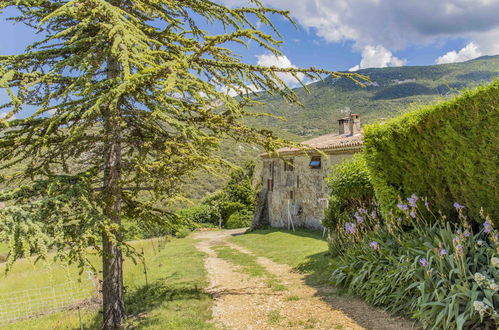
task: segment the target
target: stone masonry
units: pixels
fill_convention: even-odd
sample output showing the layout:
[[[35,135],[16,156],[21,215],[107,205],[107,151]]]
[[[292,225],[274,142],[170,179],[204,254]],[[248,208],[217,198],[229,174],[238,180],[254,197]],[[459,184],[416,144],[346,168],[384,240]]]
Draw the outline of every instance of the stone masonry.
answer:
[[[350,117],[339,119],[339,132],[335,134],[330,134],[306,141],[302,143],[305,149],[293,148],[284,148],[277,150],[277,154],[265,154],[261,155],[263,166],[261,174],[264,194],[260,194],[261,198],[259,210],[255,215],[254,224],[268,223],[274,227],[289,227],[292,221],[295,227],[321,228],[321,223],[327,204],[329,192],[325,179],[330,171],[330,167],[352,157],[355,153],[362,150],[362,137],[360,125],[360,116],[352,113]]]

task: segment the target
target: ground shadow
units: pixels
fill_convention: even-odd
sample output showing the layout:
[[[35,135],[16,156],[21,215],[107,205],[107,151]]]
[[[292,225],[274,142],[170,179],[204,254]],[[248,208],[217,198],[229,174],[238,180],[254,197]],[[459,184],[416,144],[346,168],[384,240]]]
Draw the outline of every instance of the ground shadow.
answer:
[[[305,282],[308,286],[312,287],[317,290],[316,295],[331,306],[333,309],[340,310],[362,327],[369,329],[414,329],[418,328],[417,323],[402,316],[394,316],[383,310],[369,305],[360,299],[349,294],[343,289],[335,286],[330,276],[334,267],[334,263],[331,256],[327,251],[309,256],[306,261],[295,268],[297,272],[304,274]]]
[[[151,326],[159,323],[158,318],[147,314],[166,302],[179,302],[183,300],[198,300],[211,299],[210,294],[204,292],[202,288],[195,284],[187,282],[171,284],[168,284],[168,278],[173,276],[161,278],[147,285],[141,286],[132,290],[125,295],[125,304],[127,307],[127,313],[133,328],[140,328],[146,326]]]

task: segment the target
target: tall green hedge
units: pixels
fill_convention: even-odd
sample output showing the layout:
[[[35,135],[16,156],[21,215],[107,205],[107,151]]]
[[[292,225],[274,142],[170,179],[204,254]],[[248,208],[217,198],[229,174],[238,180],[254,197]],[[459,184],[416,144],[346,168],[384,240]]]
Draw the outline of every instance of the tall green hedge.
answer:
[[[490,84],[473,90],[467,90],[450,100],[431,106],[424,107],[390,120],[384,124],[378,123],[365,128],[365,140],[366,158],[371,174],[377,200],[385,214],[396,210],[398,196],[408,196],[414,193],[419,196],[426,197],[432,206],[445,212],[452,211],[453,202],[466,205],[472,218],[477,219],[481,207],[492,218],[497,228],[499,212],[498,184],[499,142],[499,79]]]

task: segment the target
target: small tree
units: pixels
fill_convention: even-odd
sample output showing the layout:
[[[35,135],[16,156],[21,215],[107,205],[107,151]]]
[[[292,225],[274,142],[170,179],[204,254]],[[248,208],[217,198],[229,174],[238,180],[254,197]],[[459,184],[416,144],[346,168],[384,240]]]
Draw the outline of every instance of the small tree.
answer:
[[[87,246],[101,252],[103,259],[103,329],[117,328],[126,315],[123,297],[122,251],[130,251],[122,238],[122,218],[137,221],[166,221],[161,201],[176,194],[183,177],[199,167],[207,167],[220,162],[214,155],[221,138],[229,137],[272,150],[283,143],[268,132],[247,127],[241,119],[246,115],[258,115],[245,110],[256,102],[251,99],[254,89],[280,95],[290,102],[297,102],[297,96],[278,78],[280,73],[317,79],[324,74],[355,79],[358,75],[315,69],[265,67],[243,63],[225,44],[232,42],[246,45],[249,40],[278,56],[280,42],[274,35],[257,30],[256,23],[262,24],[276,31],[270,19],[272,15],[289,17],[287,12],[265,7],[257,0],[251,0],[248,7],[230,9],[208,0],[134,0],[2,0],[0,11],[11,6],[17,14],[13,19],[33,27],[40,37],[21,55],[0,56],[0,86],[10,94],[11,102],[0,106],[10,112],[1,122],[0,158],[4,168],[14,169],[14,173],[4,179],[8,188],[0,198],[12,203],[1,213],[1,235],[8,237],[12,250],[9,257],[9,266],[18,258],[36,253],[43,257],[49,249],[57,250],[57,257],[84,265]],[[202,20],[223,27],[224,33],[213,35],[199,27]],[[29,118],[7,121],[26,107],[34,112]],[[231,97],[227,91],[237,92],[238,98]]]

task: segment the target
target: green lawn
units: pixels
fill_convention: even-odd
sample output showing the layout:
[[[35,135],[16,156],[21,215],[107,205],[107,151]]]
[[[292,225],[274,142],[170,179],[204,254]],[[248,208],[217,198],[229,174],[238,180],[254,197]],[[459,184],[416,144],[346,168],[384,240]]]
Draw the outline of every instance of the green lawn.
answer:
[[[278,263],[282,263],[287,264],[296,269],[309,275],[307,278],[311,284],[320,284],[327,283],[333,260],[328,255],[328,246],[326,241],[322,239],[322,232],[302,229],[295,230],[297,232],[273,229],[263,229],[230,238],[233,242],[242,246],[254,252],[255,254],[266,257]]]
[[[148,284],[147,286],[142,263],[134,264],[131,260],[127,260],[124,265],[127,313],[129,317],[127,324],[130,328],[153,329],[210,329],[214,327],[208,322],[211,318],[211,297],[202,291],[207,284],[204,266],[204,255],[194,247],[194,240],[190,238],[174,239],[164,245],[160,251],[157,241],[150,240],[131,243],[140,251],[145,250]],[[15,264],[12,270],[7,276],[3,275],[0,281],[0,295],[17,291],[42,287],[65,282],[69,279],[79,279],[76,267],[65,267],[59,264],[51,264],[44,262],[34,264],[28,260],[22,260]],[[71,310],[8,325],[1,329],[79,329],[79,319],[77,310]],[[85,308],[80,311],[84,329],[91,329],[99,328],[101,317],[98,308]],[[0,264],[0,274],[4,273],[5,265]],[[83,274],[82,280],[88,282],[87,274]],[[98,265],[98,257],[94,256],[94,261]]]
[[[2,254],[6,254],[8,250],[7,245],[7,244],[0,242],[0,255]]]

